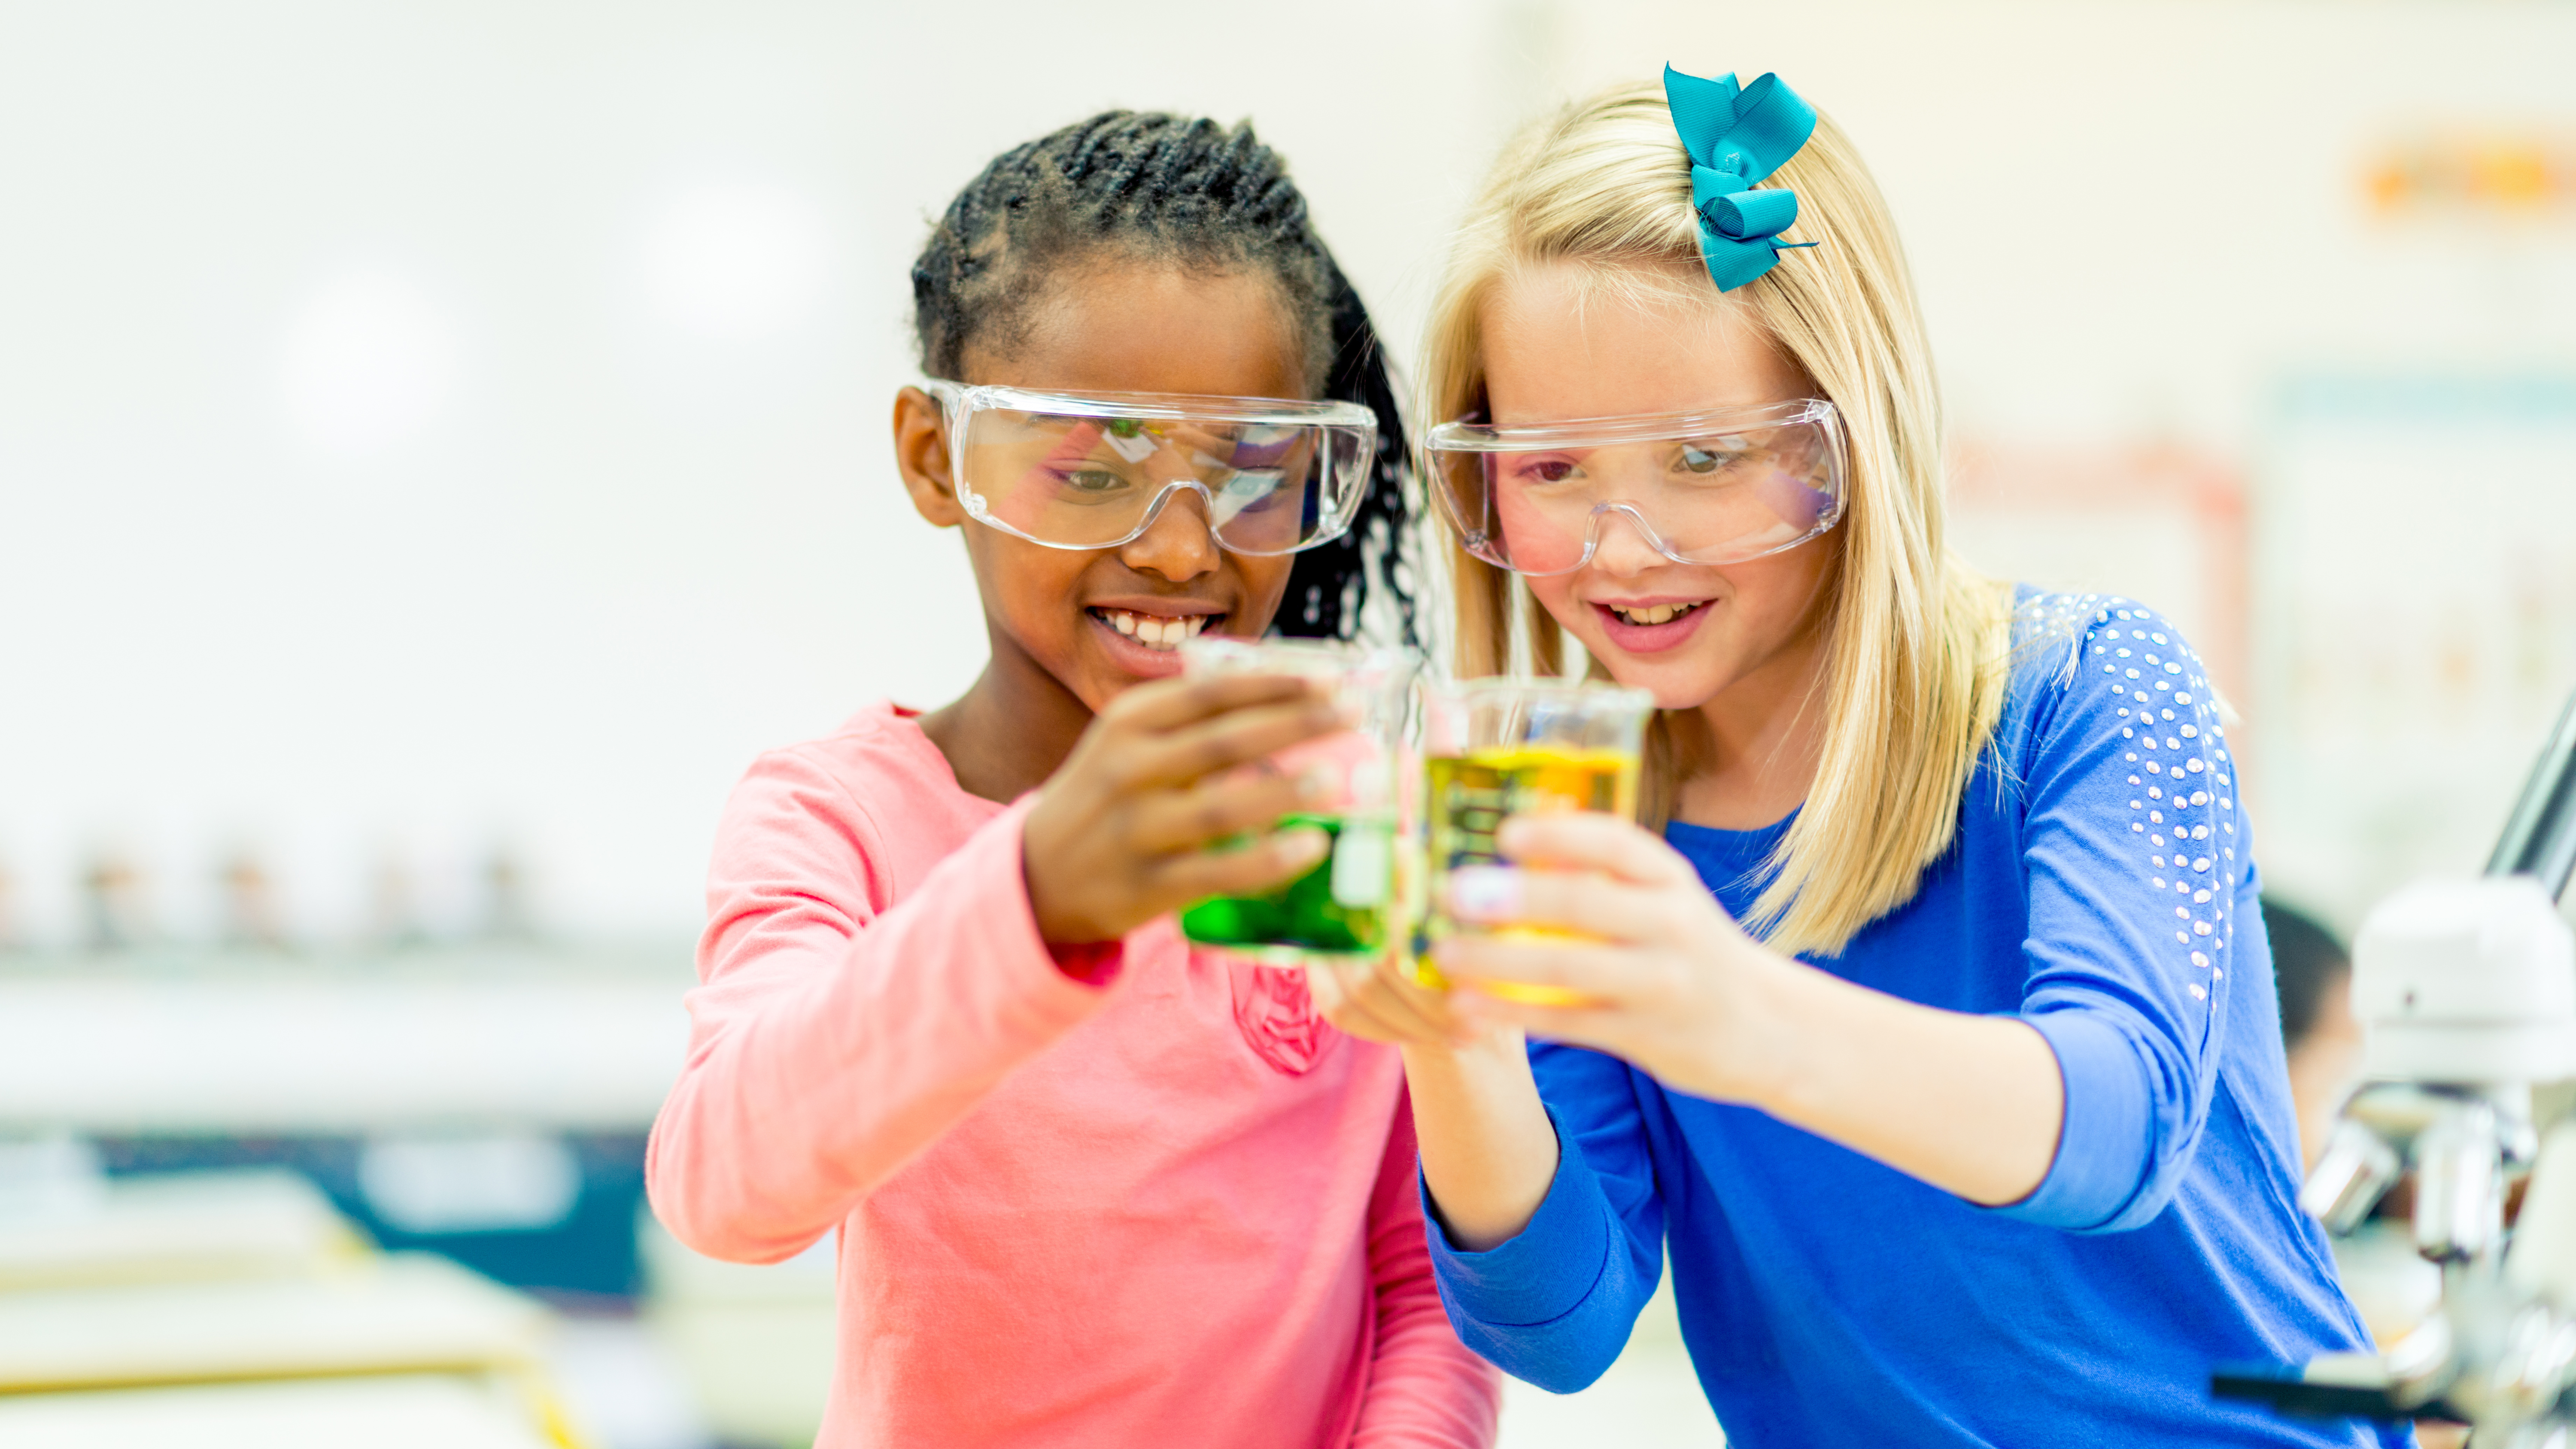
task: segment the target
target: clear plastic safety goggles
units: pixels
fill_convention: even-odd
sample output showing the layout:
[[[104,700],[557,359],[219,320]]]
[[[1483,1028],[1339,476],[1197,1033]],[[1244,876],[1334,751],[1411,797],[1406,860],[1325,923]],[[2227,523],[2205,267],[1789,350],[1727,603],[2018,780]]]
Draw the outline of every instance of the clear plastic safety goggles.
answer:
[[[1576,420],[1512,427],[1453,421],[1431,429],[1427,444],[1431,490],[1473,557],[1525,575],[1569,573],[1591,562],[1609,520],[1621,516],[1663,556],[1685,564],[1732,564],[1792,548],[1834,527],[1845,502],[1844,445],[1837,412],[1829,401],[1810,399],[1754,407]]]
[[[931,380],[922,384],[943,406],[956,497],[976,520],[1037,544],[1066,550],[1118,547],[1142,535],[1178,493],[1196,494],[1215,542],[1233,553],[1264,556],[1294,553],[1328,542],[1347,530],[1367,490],[1376,444],[1376,415],[1360,403],[1158,394],[1041,392]]]

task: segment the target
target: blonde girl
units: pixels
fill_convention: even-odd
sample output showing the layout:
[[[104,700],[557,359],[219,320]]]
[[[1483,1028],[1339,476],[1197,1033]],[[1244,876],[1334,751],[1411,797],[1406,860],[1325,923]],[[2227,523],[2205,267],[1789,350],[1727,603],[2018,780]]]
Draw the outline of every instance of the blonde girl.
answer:
[[[2124,598],[2049,595],[1980,578],[1943,546],[1941,406],[1908,272],[1887,208],[1848,137],[1769,75],[1747,87],[1672,74],[1577,104],[1530,130],[1499,162],[1456,242],[1425,354],[1434,492],[1452,526],[1461,672],[1558,669],[1579,642],[1591,673],[1654,692],[1644,829],[1605,817],[1520,818],[1502,836],[1513,866],[1459,871],[1449,904],[1465,918],[1564,927],[1592,939],[1453,938],[1437,962],[1460,989],[1446,1009],[1386,975],[1334,991],[1337,1020],[1405,1042],[1437,1276],[1461,1337],[1514,1375],[1562,1392],[1592,1381],[1617,1355],[1669,1252],[1684,1337],[1729,1442],[1751,1445],[2360,1444],[2372,1430],[2212,1401],[2208,1373],[2224,1359],[2292,1360],[2365,1345],[2316,1225],[2297,1212],[2298,1158],[2247,825],[2202,662],[2165,618]],[[1559,987],[1580,1005],[1508,999],[1509,982]]]

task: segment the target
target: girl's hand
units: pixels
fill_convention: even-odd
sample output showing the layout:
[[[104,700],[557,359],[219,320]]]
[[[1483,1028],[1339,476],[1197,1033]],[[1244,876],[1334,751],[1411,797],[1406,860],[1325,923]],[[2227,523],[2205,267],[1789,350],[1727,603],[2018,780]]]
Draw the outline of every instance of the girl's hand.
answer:
[[[2035,1191],[2053,1162],[2063,1123],[2064,1087],[2054,1051],[2034,1027],[2016,1017],[1940,1010],[1878,992],[1774,952],[1749,938],[1718,905],[1679,853],[1636,826],[1604,815],[1515,818],[1497,843],[1522,868],[1453,873],[1449,904],[1459,916],[1492,924],[1555,926],[1599,939],[1555,941],[1460,937],[1442,943],[1435,959],[1458,987],[1459,1013],[1614,1053],[1683,1093],[1753,1106],[1975,1203],[1999,1206]],[[1503,999],[1490,990],[1505,982],[1542,984],[1581,994],[1583,1005],[1543,1006]],[[1477,1199],[1510,1231],[1530,1174],[1523,1165],[1513,1193],[1498,1188]]]
[[[1776,992],[1788,977],[1811,970],[1754,942],[1719,906],[1688,862],[1663,842],[1632,823],[1598,813],[1516,817],[1502,828],[1497,846],[1521,868],[1473,867],[1452,873],[1448,905],[1458,920],[1494,926],[1554,927],[1592,939],[1453,937],[1436,947],[1435,962],[1456,986],[1455,1012],[1469,1021],[1514,1026],[1536,1036],[1594,1047],[1624,1058],[1678,1090],[1718,1100],[1766,1104],[1795,1067],[1792,1036],[1773,1010]],[[1496,994],[1493,983],[1541,984],[1579,994],[1581,1005],[1537,1005]]]
[[[1292,878],[1324,858],[1329,842],[1321,830],[1271,831],[1280,818],[1310,801],[1314,785],[1253,766],[1285,747],[1348,726],[1331,700],[1305,681],[1289,677],[1230,676],[1150,682],[1123,691],[1102,710],[1042,792],[1024,825],[1023,869],[1038,929],[1050,943],[1075,944],[1115,939],[1154,917],[1212,895],[1255,891]],[[1249,842],[1210,849],[1218,842],[1249,835]]]
[[[1485,1034],[1486,1027],[1462,1019],[1451,1009],[1449,993],[1420,985],[1412,977],[1410,953],[1401,946],[1365,960],[1313,957],[1306,966],[1310,990],[1321,1014],[1340,1030],[1360,1038],[1399,1046],[1451,1048],[1470,1044]]]

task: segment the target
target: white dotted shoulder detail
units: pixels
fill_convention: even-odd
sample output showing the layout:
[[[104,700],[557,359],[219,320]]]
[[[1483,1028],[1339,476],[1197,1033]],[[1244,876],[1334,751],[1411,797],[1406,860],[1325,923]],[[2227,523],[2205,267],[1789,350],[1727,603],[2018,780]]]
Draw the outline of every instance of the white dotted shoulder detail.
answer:
[[[2127,769],[2129,827],[2138,871],[2152,890],[2171,901],[2174,964],[2192,971],[2185,987],[2196,1001],[2207,1002],[2224,969],[2231,940],[2237,808],[2233,764],[2200,658],[2160,615],[2121,597],[2058,596],[2090,610],[2077,645],[2068,687],[2104,689],[2113,707],[2115,759]]]

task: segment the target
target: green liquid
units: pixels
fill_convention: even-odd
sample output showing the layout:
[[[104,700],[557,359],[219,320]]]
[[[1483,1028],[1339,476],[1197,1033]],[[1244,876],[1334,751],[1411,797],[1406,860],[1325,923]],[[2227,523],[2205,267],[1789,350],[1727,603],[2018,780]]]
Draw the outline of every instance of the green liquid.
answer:
[[[1392,829],[1385,823],[1355,822],[1349,826],[1352,839],[1346,843],[1342,818],[1297,814],[1282,819],[1280,829],[1307,826],[1323,829],[1333,844],[1324,861],[1297,878],[1258,895],[1213,897],[1181,912],[1180,923],[1187,938],[1198,943],[1239,949],[1344,954],[1373,952],[1387,943],[1392,912]]]

